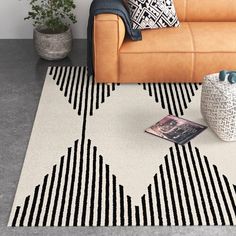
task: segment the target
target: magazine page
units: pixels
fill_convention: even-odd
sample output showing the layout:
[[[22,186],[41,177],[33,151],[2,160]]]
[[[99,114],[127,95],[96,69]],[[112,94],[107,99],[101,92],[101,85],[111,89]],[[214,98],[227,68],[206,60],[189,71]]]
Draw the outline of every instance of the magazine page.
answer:
[[[168,115],[158,122],[147,129],[145,131],[149,133],[178,144],[183,145],[185,144],[195,137],[208,127],[205,126],[182,118],[180,118],[172,115]]]

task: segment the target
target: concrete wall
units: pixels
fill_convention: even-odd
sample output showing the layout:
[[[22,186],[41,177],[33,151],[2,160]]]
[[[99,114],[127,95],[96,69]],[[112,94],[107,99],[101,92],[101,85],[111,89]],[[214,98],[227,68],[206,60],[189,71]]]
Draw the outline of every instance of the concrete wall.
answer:
[[[26,16],[29,9],[29,0],[0,0],[0,39],[13,39],[24,38],[22,39],[32,38],[32,31],[33,27],[30,21],[24,21],[24,17]],[[72,26],[73,30],[74,38],[86,38],[86,32],[88,16],[89,8],[92,0],[75,0],[76,6],[75,14],[77,15],[77,23]]]

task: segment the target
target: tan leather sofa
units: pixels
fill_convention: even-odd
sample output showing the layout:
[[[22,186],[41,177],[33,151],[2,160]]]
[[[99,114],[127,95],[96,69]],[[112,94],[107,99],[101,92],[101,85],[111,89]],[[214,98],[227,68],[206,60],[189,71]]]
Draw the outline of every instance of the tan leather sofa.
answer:
[[[97,15],[94,20],[94,64],[95,78],[97,82],[116,82],[125,83],[148,82],[201,82],[205,74],[213,73],[223,69],[231,70],[236,68],[236,0],[174,0],[175,5],[178,17],[180,21],[180,27],[146,30],[142,31],[142,41],[132,41],[125,37],[125,28],[123,22],[118,16],[110,14],[105,14]]]

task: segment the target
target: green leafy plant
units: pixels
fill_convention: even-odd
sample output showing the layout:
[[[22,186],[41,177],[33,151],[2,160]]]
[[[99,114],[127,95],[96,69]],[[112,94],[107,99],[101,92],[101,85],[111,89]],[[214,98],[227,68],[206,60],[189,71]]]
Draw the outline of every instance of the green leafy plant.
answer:
[[[73,11],[76,7],[73,0],[30,0],[31,9],[28,13],[28,16],[23,19],[28,20],[32,20],[33,22],[34,27],[35,27],[46,33],[60,33],[66,31],[71,23],[76,23],[76,17],[73,13]]]

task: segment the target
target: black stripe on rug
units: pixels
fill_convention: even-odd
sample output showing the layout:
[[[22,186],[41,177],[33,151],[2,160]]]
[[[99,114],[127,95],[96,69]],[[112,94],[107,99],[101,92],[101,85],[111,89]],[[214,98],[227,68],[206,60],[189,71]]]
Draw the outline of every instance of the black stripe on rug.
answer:
[[[27,196],[23,204],[16,207],[12,223],[12,226],[67,226],[71,225],[78,226],[121,226],[126,225],[130,226],[149,225],[231,225],[235,224],[236,216],[236,208],[234,186],[230,184],[226,176],[219,173],[216,166],[210,164],[207,157],[200,154],[198,148],[194,147],[189,143],[184,146],[177,145],[170,147],[169,152],[163,159],[163,164],[159,166],[159,172],[154,175],[153,183],[148,186],[147,191],[140,199],[140,205],[132,205],[132,196],[126,195],[123,185],[118,184],[116,175],[112,174],[109,165],[104,162],[103,157],[97,153],[97,147],[92,145],[92,140],[87,140],[83,143],[76,140],[73,147],[69,147],[66,155],[62,156],[58,165],[54,165],[51,173],[46,175],[43,180],[42,184],[37,185],[32,195]],[[81,149],[84,149],[84,155],[85,159],[81,159]]]
[[[56,83],[56,84],[63,93],[66,98],[68,98],[68,102],[72,105],[74,110],[77,110],[78,115],[82,115],[82,111],[85,105],[85,96],[86,96],[85,92],[87,69],[86,67],[81,67],[69,66],[59,67],[50,67],[49,74]],[[107,98],[111,96],[112,92],[115,91],[120,84],[118,83],[107,84],[103,83],[95,83],[93,76],[89,80],[88,100],[88,104],[87,104],[90,117],[93,116],[95,110],[100,108],[101,104],[105,102]]]
[[[184,115],[184,111],[188,108],[188,104],[191,103],[192,99],[196,94],[197,90],[199,90],[201,83],[147,83],[142,83],[144,84],[139,84],[148,94],[149,96],[154,98],[155,102],[160,103],[163,109],[167,109],[169,114],[177,116],[181,116]]]

